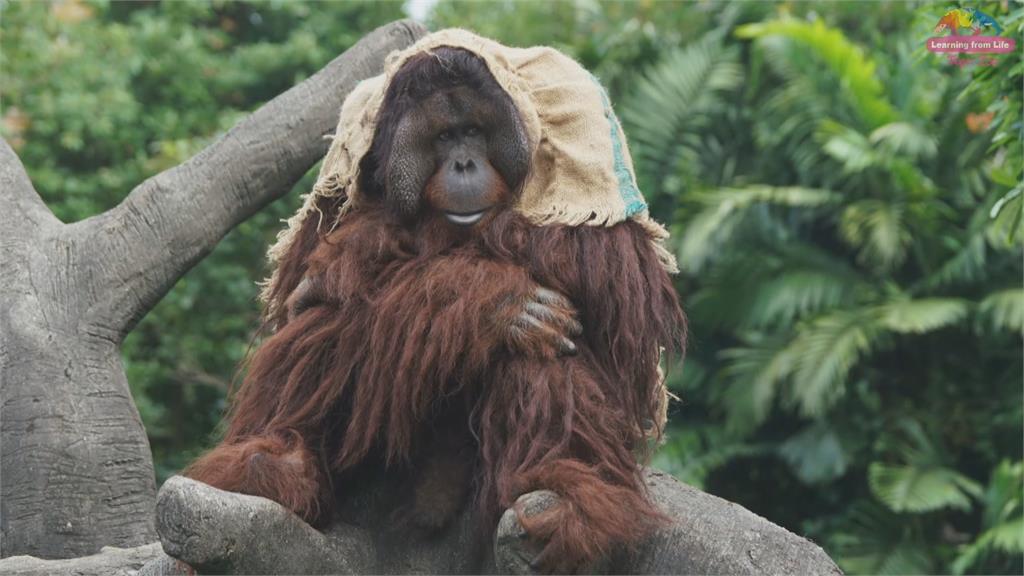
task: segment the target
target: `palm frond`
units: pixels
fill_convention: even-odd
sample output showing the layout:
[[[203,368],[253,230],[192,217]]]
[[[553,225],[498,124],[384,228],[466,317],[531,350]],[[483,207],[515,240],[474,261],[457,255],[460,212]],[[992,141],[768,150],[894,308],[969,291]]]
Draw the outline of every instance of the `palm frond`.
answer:
[[[785,350],[786,342],[778,339],[769,339],[756,343],[749,343],[746,347],[729,349],[721,353],[721,357],[728,363],[723,373],[729,383],[723,396],[728,399],[727,407],[728,415],[726,426],[729,431],[742,435],[747,434],[763,422],[770,410],[778,392],[778,385],[792,373],[796,357]]]
[[[985,527],[991,527],[1007,521],[1013,520],[1024,514],[1024,461],[1019,460],[1015,462],[1003,460],[993,470],[985,496],[985,511],[983,517]],[[1023,545],[1017,551],[1024,551]]]
[[[826,190],[792,187],[750,186],[743,188],[726,188],[703,194],[698,199],[707,207],[696,215],[689,223],[680,242],[678,257],[682,268],[693,273],[699,272],[713,254],[719,252],[722,245],[731,235],[734,228],[748,209],[758,205],[770,205],[797,208],[812,208],[837,201],[839,197],[836,193]]]
[[[822,271],[798,269],[794,271],[784,272],[760,286],[750,287],[756,291],[756,298],[750,309],[748,324],[752,327],[789,326],[796,319],[808,314],[833,308],[848,300],[857,284],[849,282],[846,278]]]
[[[880,446],[894,458],[894,463],[874,462],[869,466],[868,475],[869,485],[876,498],[892,511],[918,513],[947,508],[969,510],[973,504],[971,498],[979,498],[982,493],[981,485],[943,464],[947,454],[927,433],[919,421],[906,418],[899,423],[896,433],[882,437]]]
[[[840,230],[842,238],[853,248],[858,250],[858,258],[863,264],[876,266],[883,270],[889,270],[903,262],[911,237],[905,225],[904,209],[901,204],[876,200],[862,200],[849,205],[843,212],[840,221]]]
[[[807,427],[784,442],[779,447],[779,454],[789,465],[798,478],[805,484],[817,484],[833,480],[843,475],[849,464],[849,457],[844,450],[837,434],[824,422],[820,421]]]
[[[892,465],[875,462],[870,465],[868,473],[869,485],[874,495],[892,511],[918,513],[947,508],[970,510],[972,503],[970,496],[980,496],[981,488],[977,483],[949,468],[934,466]]]
[[[873,290],[865,281],[861,272],[820,246],[794,238],[788,241],[776,244],[766,253],[757,253],[755,261],[772,265],[763,279],[756,284],[748,284],[745,289],[754,295],[750,305],[745,309],[746,321],[741,327],[758,329],[790,327],[794,321],[844,305],[852,305],[859,294]]]
[[[945,261],[933,272],[923,280],[922,285],[928,288],[935,288],[975,283],[984,280],[987,276],[986,263],[988,259],[988,250],[984,234],[976,233],[969,236],[963,244],[956,248],[952,256]]]
[[[848,574],[934,574],[935,561],[930,552],[930,547],[923,539],[918,530],[909,529],[904,519],[874,502],[857,500],[853,505],[844,529],[832,538],[831,546],[836,552],[836,560]]]
[[[1024,517],[1019,517],[999,524],[986,530],[976,539],[961,550],[960,555],[952,562],[952,573],[959,575],[971,571],[975,573],[1009,573],[975,569],[1001,554],[1010,557],[1024,555]]]
[[[651,193],[657,194],[664,181],[681,169],[692,171],[700,152],[700,132],[707,127],[713,114],[721,106],[722,94],[736,88],[741,84],[743,77],[736,49],[723,47],[713,35],[669,53],[638,82],[634,96],[627,101],[623,108],[623,120],[638,167],[638,173],[650,176]]]
[[[845,171],[849,173],[858,173],[882,163],[882,156],[876,151],[875,146],[868,138],[856,130],[830,120],[823,120],[817,131],[817,139],[823,142],[823,150],[833,158],[841,163]]]
[[[791,164],[796,172],[795,183],[821,182],[823,163],[828,158],[823,152],[821,145],[815,141],[814,136],[822,119],[828,116],[830,109],[829,102],[819,97],[819,92],[808,78],[797,77],[791,79],[781,88],[769,94],[754,118],[754,136],[759,149],[773,161],[765,165],[766,172],[772,173]],[[794,179],[786,174],[787,180]]]
[[[779,379],[788,377],[790,381],[790,399],[806,417],[819,417],[843,394],[850,370],[867,354],[888,344],[888,333],[919,334],[938,329],[958,322],[967,316],[968,304],[961,299],[931,299],[891,301],[881,305],[856,309],[831,311],[799,326],[797,334],[787,347],[777,353],[780,370],[776,373],[765,373]]]
[[[819,417],[843,394],[848,374],[855,364],[878,343],[881,331],[871,310],[858,309],[831,312],[820,317],[801,329],[797,336],[784,352],[796,358],[791,385],[791,398],[803,414],[810,417]]]
[[[950,298],[932,298],[930,299],[904,300],[893,301],[882,305],[877,308],[880,324],[890,331],[906,334],[918,334],[932,331],[958,322],[967,316],[969,310],[967,301]]]
[[[991,210],[992,224],[992,235],[1001,236],[1005,245],[1011,245],[1015,240],[1024,238],[1024,184],[1018,184],[998,200]]]
[[[697,487],[702,487],[706,476],[714,470],[737,458],[756,456],[764,453],[768,450],[764,445],[750,444],[737,441],[724,432],[720,426],[702,426],[670,427],[666,434],[671,440],[658,449],[652,460],[652,465],[671,474],[687,483]]]
[[[815,134],[815,139],[822,144],[822,149],[833,159],[841,163],[845,174],[856,175],[870,171],[882,172],[889,175],[893,183],[891,187],[900,192],[900,196],[920,199],[932,195],[936,186],[917,164],[921,157],[932,157],[937,150],[935,141],[915,127],[908,123],[896,122],[884,125],[867,136],[855,129],[830,119],[821,119]],[[855,180],[857,190],[878,196],[882,193],[888,195],[889,190],[874,190],[870,180],[862,179]]]
[[[763,38],[773,36],[781,36],[800,45],[802,50],[818,59],[846,90],[851,105],[870,130],[895,120],[896,114],[886,97],[881,83],[876,76],[876,66],[872,59],[857,45],[845,37],[841,30],[830,27],[820,20],[809,22],[792,19],[783,19],[746,25],[737,28],[736,35],[742,38]]]
[[[878,146],[883,152],[908,157],[914,159],[925,159],[934,157],[938,149],[935,137],[929,134],[919,127],[907,122],[892,122],[879,127],[871,132],[869,139],[871,143]]]
[[[979,540],[984,539],[986,544],[990,545],[993,548],[1009,554],[1019,554],[1024,553],[1024,518],[1017,518],[1017,519],[1002,523],[986,531]]]
[[[982,300],[979,305],[978,310],[980,317],[996,330],[1007,330],[1019,333],[1024,331],[1024,289],[1008,289],[991,294]]]

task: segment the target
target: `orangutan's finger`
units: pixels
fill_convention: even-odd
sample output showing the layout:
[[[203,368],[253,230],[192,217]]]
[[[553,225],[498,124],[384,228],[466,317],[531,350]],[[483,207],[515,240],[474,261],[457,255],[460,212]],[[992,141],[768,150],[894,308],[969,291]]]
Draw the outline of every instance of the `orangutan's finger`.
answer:
[[[564,296],[552,290],[543,287],[539,287],[534,291],[534,296],[538,302],[549,306],[553,306],[571,310],[572,308],[571,302]]]
[[[577,337],[582,335],[583,331],[583,325],[574,317],[570,317],[569,322],[568,331],[570,336]]]
[[[583,328],[581,323],[576,319],[572,308],[568,306],[568,301],[555,293],[542,288],[538,290],[538,300],[529,302],[525,305],[526,312],[546,323],[553,324],[562,331],[573,337],[581,335]],[[539,294],[541,290],[548,291],[550,295],[543,295]],[[551,295],[557,300],[561,303],[551,302]],[[542,297],[548,302],[539,302]]]
[[[561,355],[572,356],[576,355],[578,353],[578,349],[574,342],[567,338],[562,337],[560,342],[560,346],[559,351]]]
[[[558,355],[571,355],[577,352],[576,345],[548,323],[524,310],[517,318],[517,329],[526,334],[533,334],[541,339],[549,349],[553,349]],[[551,315],[545,308],[541,315]]]

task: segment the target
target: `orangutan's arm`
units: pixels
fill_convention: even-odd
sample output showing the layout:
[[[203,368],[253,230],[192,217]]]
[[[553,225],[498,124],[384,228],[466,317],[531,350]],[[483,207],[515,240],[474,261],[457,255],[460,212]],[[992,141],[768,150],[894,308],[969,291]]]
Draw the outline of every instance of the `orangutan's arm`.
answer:
[[[385,319],[402,317],[407,320],[432,316],[434,320],[425,329],[449,327],[451,332],[472,333],[477,337],[467,343],[467,348],[457,352],[468,357],[488,357],[503,351],[524,357],[547,358],[576,354],[577,348],[573,340],[583,332],[575,308],[566,297],[533,281],[521,267],[505,263],[451,257],[435,259],[428,264],[396,275],[395,279],[381,291],[376,315]],[[324,305],[336,305],[346,291],[338,285],[344,280],[326,281],[322,274],[313,273],[306,276],[286,300],[288,319],[293,320],[306,311]]]
[[[307,446],[305,439],[293,431],[282,431],[277,433],[268,433],[239,440],[226,440],[191,464],[183,473],[187,476],[223,490],[268,498],[291,510],[310,524],[319,525],[330,519],[331,508],[330,485],[318,454]]]

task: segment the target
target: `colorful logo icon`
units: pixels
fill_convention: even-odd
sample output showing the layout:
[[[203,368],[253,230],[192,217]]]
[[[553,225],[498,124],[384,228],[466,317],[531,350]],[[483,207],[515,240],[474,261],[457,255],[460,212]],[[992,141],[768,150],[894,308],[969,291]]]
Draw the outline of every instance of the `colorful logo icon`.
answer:
[[[975,8],[954,8],[945,12],[933,30],[937,33],[948,32],[948,36],[928,38],[926,47],[930,52],[947,54],[950,62],[959,65],[974,63],[980,65],[994,65],[996,60],[992,57],[975,60],[959,59],[958,54],[1002,54],[1014,52],[1016,48],[1016,39],[999,36],[1003,30],[1000,24],[991,16]],[[996,35],[984,35],[987,31]]]
[[[939,21],[934,30],[936,32],[950,31],[954,35],[959,35],[960,28],[970,28],[973,21],[972,17],[968,11],[960,9],[953,9],[946,12]]]

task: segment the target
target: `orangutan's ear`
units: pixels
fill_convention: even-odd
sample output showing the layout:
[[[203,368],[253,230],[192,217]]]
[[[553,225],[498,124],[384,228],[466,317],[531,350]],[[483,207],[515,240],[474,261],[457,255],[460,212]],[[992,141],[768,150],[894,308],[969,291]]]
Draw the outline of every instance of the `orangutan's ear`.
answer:
[[[300,315],[304,311],[314,307],[324,302],[324,288],[322,277],[318,276],[306,276],[292,292],[286,300],[287,317],[289,322]]]

